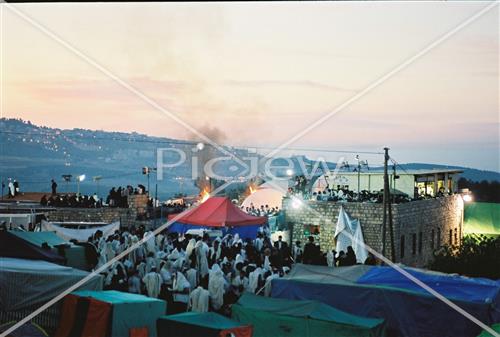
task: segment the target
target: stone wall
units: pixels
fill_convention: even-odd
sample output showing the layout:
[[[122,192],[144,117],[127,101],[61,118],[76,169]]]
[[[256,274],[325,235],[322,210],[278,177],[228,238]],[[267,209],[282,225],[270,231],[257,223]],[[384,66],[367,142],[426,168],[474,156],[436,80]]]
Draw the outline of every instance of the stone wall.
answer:
[[[396,261],[413,266],[423,266],[427,264],[432,256],[432,252],[438,245],[437,236],[440,232],[440,244],[449,244],[449,230],[452,229],[452,238],[454,239],[456,229],[457,245],[462,235],[463,211],[463,203],[461,197],[456,195],[446,197],[392,205],[394,229],[394,242],[396,257]],[[312,225],[319,226],[320,233],[317,237],[323,251],[335,248],[334,232],[340,207],[343,206],[350,217],[360,220],[366,244],[381,253],[382,248],[383,205],[370,203],[345,203],[314,201],[307,201],[302,205],[294,207],[292,200],[285,197],[283,207],[286,222],[292,230],[292,241],[299,240],[304,243],[308,240],[304,231],[306,225]],[[391,256],[391,250],[389,228],[387,228],[386,237],[386,256]],[[404,235],[404,256],[401,258],[401,239]],[[415,253],[413,253],[413,235],[415,235]]]
[[[120,221],[122,227],[127,227],[131,225],[148,224],[148,221],[138,221],[146,213],[148,197],[147,195],[133,195],[128,197],[128,208],[112,208],[108,207],[98,208],[57,208],[49,212],[47,215],[48,221],[59,222],[77,221],[80,222],[101,222],[110,223],[116,221]]]
[[[463,234],[463,216],[464,206],[463,201],[460,195],[453,195],[445,197],[418,201],[397,205],[394,209],[395,239],[397,256],[396,257],[397,261],[412,266],[425,266],[432,258],[434,250],[445,244],[459,245]],[[402,236],[404,236],[404,257],[401,256],[401,246]],[[451,242],[450,239],[450,230],[451,232]],[[413,242],[415,239],[415,248]]]

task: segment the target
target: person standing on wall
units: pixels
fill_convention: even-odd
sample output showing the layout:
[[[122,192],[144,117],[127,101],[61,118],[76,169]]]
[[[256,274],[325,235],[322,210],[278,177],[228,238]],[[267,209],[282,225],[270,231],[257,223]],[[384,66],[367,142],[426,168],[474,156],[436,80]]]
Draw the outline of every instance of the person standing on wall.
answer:
[[[51,182],[52,195],[56,195],[57,193],[57,186],[58,186],[54,179],[52,179]]]

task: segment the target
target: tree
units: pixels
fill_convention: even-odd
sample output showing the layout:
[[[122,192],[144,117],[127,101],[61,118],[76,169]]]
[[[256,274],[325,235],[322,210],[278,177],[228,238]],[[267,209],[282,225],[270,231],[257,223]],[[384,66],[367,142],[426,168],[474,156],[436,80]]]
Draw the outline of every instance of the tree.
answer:
[[[493,279],[500,279],[500,236],[494,237],[489,237],[482,235],[469,236],[465,236],[460,247],[455,247],[445,246],[435,252],[433,261],[428,267],[430,269],[447,273],[456,273],[467,276],[474,277],[483,277]]]

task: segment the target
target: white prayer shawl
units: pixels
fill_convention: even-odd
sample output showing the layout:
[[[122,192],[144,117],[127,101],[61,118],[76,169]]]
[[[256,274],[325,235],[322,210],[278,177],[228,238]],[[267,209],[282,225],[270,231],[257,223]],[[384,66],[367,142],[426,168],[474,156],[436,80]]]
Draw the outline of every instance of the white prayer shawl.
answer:
[[[156,267],[156,262],[154,258],[152,257],[147,257],[146,260],[146,273],[148,273],[150,272],[152,268]]]
[[[210,296],[212,306],[215,310],[219,310],[223,305],[223,301],[225,281],[223,273],[218,264],[214,264],[211,271],[210,270],[209,279],[208,289]]]
[[[241,254],[237,254],[235,258],[234,265],[237,265],[239,263],[244,263],[244,259]]]
[[[146,251],[149,253],[155,253],[156,251],[155,237],[154,236],[152,233],[153,232],[146,232],[143,237],[144,239],[148,238],[147,239],[145,243]]]
[[[279,274],[273,274],[269,276],[268,276],[265,283],[264,290],[264,296],[269,297],[271,293],[272,287],[272,280],[278,278],[279,278]]]
[[[172,282],[172,275],[169,270],[168,270],[166,266],[163,266],[160,270],[160,274],[162,277],[163,283],[167,284],[171,284]]]
[[[254,247],[255,245],[256,250],[260,252],[262,250],[263,244],[263,240],[260,238],[256,238],[254,242]]]
[[[145,276],[147,272],[146,271],[146,264],[143,262],[141,262],[137,267],[138,272],[139,276],[141,279]]]
[[[115,239],[112,242],[112,246],[113,250],[115,253],[119,253],[120,245],[121,245],[120,241],[119,241]]]
[[[253,293],[255,293],[257,289],[259,280],[259,277],[262,273],[262,268],[259,267],[249,274],[249,283],[248,290]]]
[[[156,243],[156,247],[161,250],[163,249],[164,241],[164,235],[160,234],[158,234],[155,238]]]
[[[326,257],[327,261],[327,265],[330,267],[335,267],[334,260],[334,255],[332,251],[330,250],[329,250]]]
[[[178,271],[175,275],[177,275],[176,276],[173,281],[172,287],[172,291],[177,292],[182,292],[186,290],[186,289],[190,289],[190,284],[186,278],[182,273]]]
[[[141,281],[137,275],[134,275],[130,277],[128,281],[128,291],[131,293],[141,294]]]
[[[294,244],[293,249],[293,258],[296,263],[298,256],[301,256],[303,253],[303,251],[301,247]]]
[[[232,280],[232,286],[238,288],[241,286],[243,286],[243,290],[245,291],[247,290],[249,285],[249,281],[247,277],[242,277],[238,275]]]
[[[201,278],[208,274],[209,270],[208,265],[207,255],[208,251],[208,247],[204,242],[200,241],[199,240],[196,244],[195,249],[197,260],[196,258],[196,263],[199,274]]]
[[[8,186],[10,195],[13,196],[15,195],[15,190],[14,186],[12,182],[9,182]]]
[[[179,257],[178,259],[174,261],[173,265],[173,269],[174,268],[178,270],[182,270],[184,265],[184,261],[185,261],[183,257]]]
[[[190,285],[186,278],[185,277],[181,272],[176,272],[173,281],[172,287],[172,291],[174,292],[173,296],[173,300],[176,302],[188,303],[189,299],[189,298],[188,294],[183,294],[182,291],[183,293],[186,289],[188,290],[190,289]]]
[[[196,245],[196,240],[191,238],[186,248],[186,258],[189,258],[194,250]]]
[[[204,289],[200,286],[191,292],[189,299],[189,308],[191,311],[198,312],[208,312],[209,308],[209,299],[210,295],[209,291]]]
[[[163,281],[160,274],[159,274],[155,272],[150,272],[144,276],[142,280],[144,283],[147,291],[147,295],[150,297],[154,298],[158,298],[161,289],[161,285]]]
[[[186,277],[189,282],[191,286],[191,289],[195,289],[196,288],[198,284],[197,279],[197,273],[196,269],[192,268],[191,268],[186,271]]]
[[[219,244],[217,248],[217,251],[215,251],[215,249],[212,245],[209,250],[209,256],[212,257],[215,253],[215,261],[218,261],[220,259],[221,253],[221,245]]]
[[[269,258],[270,257],[266,255],[264,258],[264,262],[263,269],[267,271],[271,270],[270,262]]]

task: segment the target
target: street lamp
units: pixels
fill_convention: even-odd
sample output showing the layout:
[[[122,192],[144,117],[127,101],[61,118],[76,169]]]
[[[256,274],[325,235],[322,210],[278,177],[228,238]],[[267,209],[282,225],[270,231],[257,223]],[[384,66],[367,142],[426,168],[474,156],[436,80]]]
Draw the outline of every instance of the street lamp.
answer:
[[[365,159],[365,161],[360,160],[359,155],[355,155],[357,156],[355,158],[358,163],[357,168],[357,200],[360,201],[360,177],[362,166],[364,166],[368,167],[368,163]]]
[[[80,182],[84,181],[86,177],[85,174],[83,174],[78,176],[77,177],[77,196],[81,195],[80,194]]]
[[[292,176],[294,173],[295,172],[291,169],[287,169],[286,172],[287,176]]]
[[[93,179],[94,182],[96,182],[96,194],[99,195],[99,182],[102,178],[102,176],[94,176]]]

